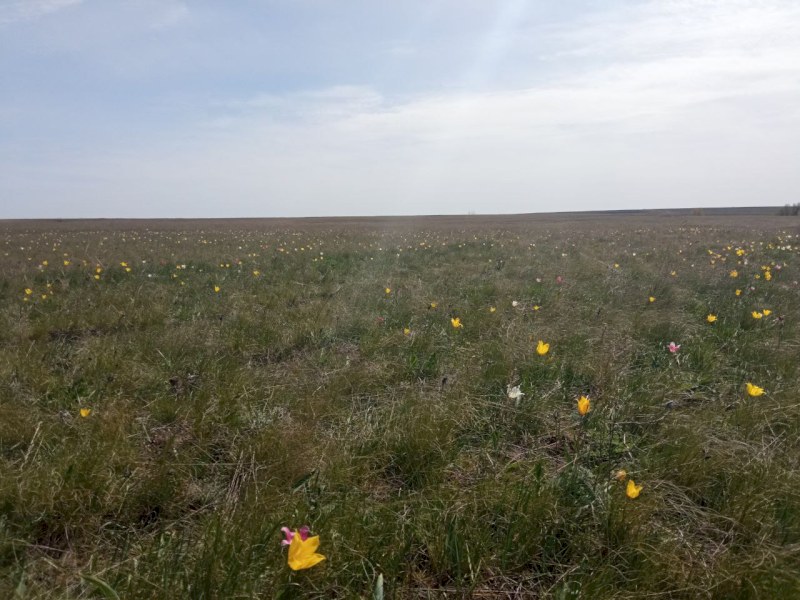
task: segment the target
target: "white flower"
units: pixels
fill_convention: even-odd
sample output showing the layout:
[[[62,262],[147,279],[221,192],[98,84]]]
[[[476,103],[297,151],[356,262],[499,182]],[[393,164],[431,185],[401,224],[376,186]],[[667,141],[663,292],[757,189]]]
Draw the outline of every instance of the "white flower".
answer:
[[[512,303],[512,307],[516,308],[519,304],[519,302],[515,300],[513,300]]]
[[[509,385],[507,388],[507,395],[509,399],[515,400],[519,400],[525,394],[520,391],[520,386],[515,386],[513,387]]]

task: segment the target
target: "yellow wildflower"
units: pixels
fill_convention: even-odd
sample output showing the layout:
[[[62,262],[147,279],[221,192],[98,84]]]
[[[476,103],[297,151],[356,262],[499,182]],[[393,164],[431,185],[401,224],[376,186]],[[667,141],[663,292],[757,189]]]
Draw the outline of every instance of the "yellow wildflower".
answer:
[[[589,412],[591,408],[591,403],[588,397],[582,395],[577,402],[577,410],[581,416],[585,416]]]
[[[654,303],[656,300],[656,298],[652,296],[651,295],[648,299],[650,303]]]
[[[753,397],[757,397],[764,394],[764,389],[750,382],[746,382],[746,389],[748,394]]]
[[[732,278],[737,278],[739,274],[738,275],[738,271],[734,269],[730,271],[729,276]]]
[[[91,413],[91,408],[89,408],[83,407],[85,408],[80,408],[80,409],[79,413],[82,418],[84,418],[88,417]]]
[[[387,287],[385,289],[385,294],[389,295],[391,292],[391,288]]]
[[[763,309],[762,312],[764,316],[768,316],[770,315],[772,311],[769,309]]]
[[[638,497],[643,487],[642,485],[636,485],[632,479],[629,479],[627,485],[626,490],[626,494],[628,498],[634,499]]]
[[[31,288],[25,288],[24,291],[25,294],[29,296],[30,295],[32,295],[33,291]]]
[[[456,318],[451,318],[451,323],[452,327],[456,329],[460,328],[464,328],[459,317],[454,317]]]
[[[213,287],[215,293],[216,293],[220,292],[221,288],[219,287],[221,286],[215,285]]]
[[[491,313],[495,313],[496,312],[496,308],[495,306],[491,306],[489,309],[490,314]]]
[[[735,290],[735,294],[738,298],[738,296],[741,296],[742,291],[741,289],[737,289]]]
[[[316,552],[319,546],[319,536],[308,537],[305,541],[296,530],[289,546],[288,555],[288,565],[291,569],[296,571],[310,568],[314,566],[325,559],[325,556]]]
[[[549,352],[550,344],[545,342],[541,340],[539,340],[536,348],[536,352],[541,356],[545,355]]]
[[[760,319],[763,317],[763,313],[756,311],[752,311],[752,313],[751,314],[754,319]]]

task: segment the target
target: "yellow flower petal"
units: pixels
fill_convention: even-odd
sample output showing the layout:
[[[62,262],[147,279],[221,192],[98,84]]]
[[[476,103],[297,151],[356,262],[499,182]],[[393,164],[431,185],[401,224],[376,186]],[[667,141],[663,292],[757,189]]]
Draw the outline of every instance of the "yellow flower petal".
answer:
[[[295,531],[289,546],[288,557],[288,566],[293,570],[301,570],[311,568],[325,559],[325,556],[316,552],[319,546],[319,536],[310,537],[303,541],[298,531]]]
[[[627,484],[626,490],[626,494],[628,498],[634,499],[638,497],[643,487],[642,485],[636,485],[634,481],[630,479]]]
[[[764,389],[750,382],[747,382],[746,385],[747,392],[751,397],[756,397],[760,396],[764,394]]]

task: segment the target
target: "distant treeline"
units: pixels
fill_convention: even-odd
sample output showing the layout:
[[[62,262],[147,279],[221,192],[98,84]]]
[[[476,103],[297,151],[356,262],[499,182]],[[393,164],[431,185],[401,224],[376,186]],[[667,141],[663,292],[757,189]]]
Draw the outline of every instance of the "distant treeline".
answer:
[[[781,208],[778,214],[782,216],[798,216],[800,213],[800,203],[794,203],[793,205],[787,204]]]

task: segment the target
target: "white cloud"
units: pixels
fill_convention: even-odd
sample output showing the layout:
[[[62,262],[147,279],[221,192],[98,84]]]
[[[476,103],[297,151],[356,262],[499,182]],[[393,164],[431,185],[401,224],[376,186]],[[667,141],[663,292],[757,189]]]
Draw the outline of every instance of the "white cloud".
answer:
[[[0,25],[29,20],[33,20],[72,6],[82,3],[84,0],[9,0],[0,3]]]

